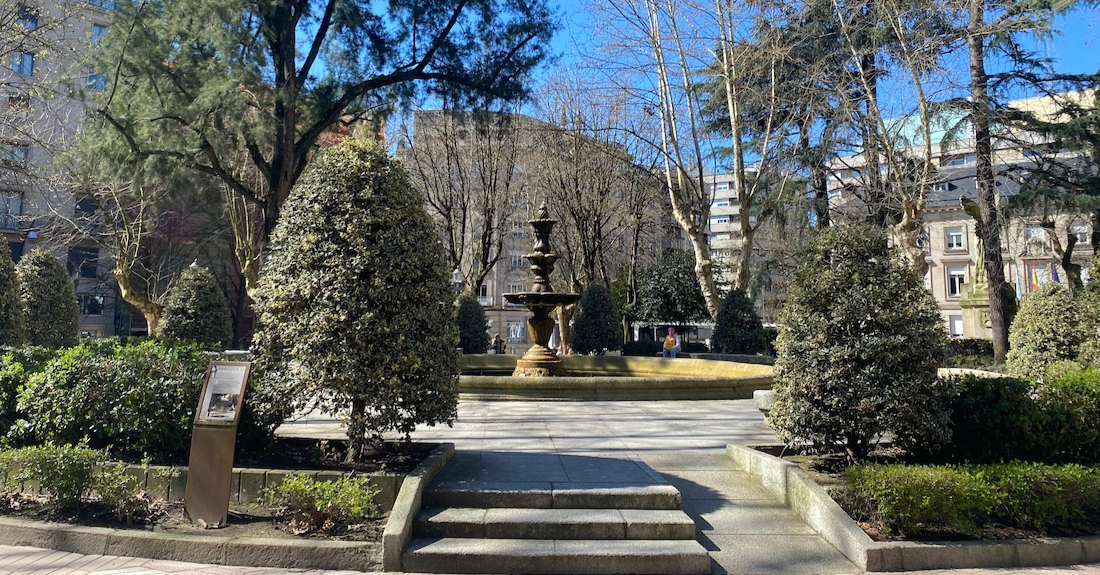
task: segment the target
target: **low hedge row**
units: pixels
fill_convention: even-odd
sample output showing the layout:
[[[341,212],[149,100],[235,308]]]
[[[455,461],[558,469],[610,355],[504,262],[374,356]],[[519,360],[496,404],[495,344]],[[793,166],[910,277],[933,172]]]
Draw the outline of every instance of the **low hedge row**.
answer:
[[[968,375],[950,377],[945,380],[946,393],[951,394],[950,413],[952,440],[937,457],[949,461],[979,463],[994,463],[1018,460],[1064,463],[1100,464],[1100,371],[1090,369],[1060,375],[1039,383],[1017,378],[990,378]]]
[[[910,536],[926,532],[956,532],[979,535],[983,523],[990,522],[1010,527],[1032,530],[1042,534],[1078,529],[1094,523],[1100,511],[1100,468],[1072,464],[1057,466],[1020,462],[980,466],[862,465],[850,467],[846,473],[847,486],[837,494],[837,499],[854,518],[879,525],[889,533]]]
[[[171,345],[152,340],[107,338],[86,340],[71,348],[58,350],[26,349],[0,350],[0,433],[6,433],[6,441],[17,446],[42,443],[63,444],[82,443],[93,449],[109,449],[117,457],[138,458],[146,456],[157,462],[182,462],[189,448],[192,422],[207,363],[218,358],[193,345]],[[249,397],[238,431],[238,450],[257,450],[268,442],[283,413],[267,399],[258,373],[250,380]]]

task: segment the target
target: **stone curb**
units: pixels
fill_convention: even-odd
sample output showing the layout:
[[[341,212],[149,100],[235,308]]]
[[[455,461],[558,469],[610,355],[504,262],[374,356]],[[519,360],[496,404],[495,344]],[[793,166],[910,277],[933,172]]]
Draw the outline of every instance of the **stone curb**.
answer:
[[[235,538],[122,530],[30,521],[0,516],[0,539],[5,545],[34,547],[88,555],[108,555],[223,565],[296,569],[364,570],[365,562],[378,553],[378,542],[350,542],[240,537]]]
[[[402,571],[402,556],[405,548],[411,540],[413,527],[416,517],[421,510],[424,492],[434,477],[452,457],[454,453],[454,443],[444,443],[433,450],[403,481],[392,508],[382,538],[383,570],[395,572]]]
[[[728,444],[726,450],[726,456],[745,472],[759,480],[764,488],[783,501],[818,533],[858,567],[867,572],[945,569],[1058,566],[1088,563],[1100,561],[1100,537],[1062,538],[988,542],[975,541],[959,542],[874,542],[835,502],[828,493],[795,464],[742,445]]]

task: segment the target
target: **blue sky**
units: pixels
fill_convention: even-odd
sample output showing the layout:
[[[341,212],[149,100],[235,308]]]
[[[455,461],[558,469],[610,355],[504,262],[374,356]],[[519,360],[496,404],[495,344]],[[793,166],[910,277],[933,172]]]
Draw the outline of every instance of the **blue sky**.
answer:
[[[1058,61],[1057,70],[1070,73],[1094,73],[1100,70],[1100,11],[1083,5],[1067,15],[1058,17],[1055,25],[1056,31],[1054,37],[1039,47],[1046,55]],[[592,21],[588,14],[588,3],[577,0],[567,0],[559,3],[562,29],[552,41],[553,50],[565,60],[570,60],[594,48]]]

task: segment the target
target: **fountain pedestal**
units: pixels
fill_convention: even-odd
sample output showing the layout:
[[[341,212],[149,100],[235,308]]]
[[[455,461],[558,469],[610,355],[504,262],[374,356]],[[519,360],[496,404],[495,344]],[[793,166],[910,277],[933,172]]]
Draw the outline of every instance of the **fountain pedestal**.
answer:
[[[528,319],[528,332],[533,344],[517,362],[513,376],[522,377],[535,377],[564,376],[568,374],[555,350],[549,348],[548,344],[556,323],[550,315],[557,307],[574,303],[580,298],[578,294],[534,292],[504,294],[509,302],[523,305],[533,312],[534,316]]]
[[[504,298],[511,303],[523,305],[535,314],[528,321],[528,333],[534,344],[518,361],[513,376],[522,377],[537,377],[564,376],[568,374],[555,350],[549,348],[548,344],[556,322],[550,315],[559,306],[573,304],[579,300],[580,294],[554,292],[549,280],[557,255],[551,252],[549,236],[555,222],[550,218],[544,202],[529,222],[534,229],[536,241],[532,253],[523,255],[528,260],[535,279],[530,291],[503,294]]]

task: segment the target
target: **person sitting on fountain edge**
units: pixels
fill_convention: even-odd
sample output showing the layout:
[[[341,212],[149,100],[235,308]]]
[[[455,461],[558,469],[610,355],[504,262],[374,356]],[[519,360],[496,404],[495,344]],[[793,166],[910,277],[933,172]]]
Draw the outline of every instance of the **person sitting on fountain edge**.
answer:
[[[676,358],[681,350],[681,340],[674,327],[668,327],[668,334],[665,339],[662,351],[663,357],[670,358]]]
[[[492,343],[492,349],[494,354],[504,354],[507,348],[506,344],[502,339],[499,334],[495,334]]]

